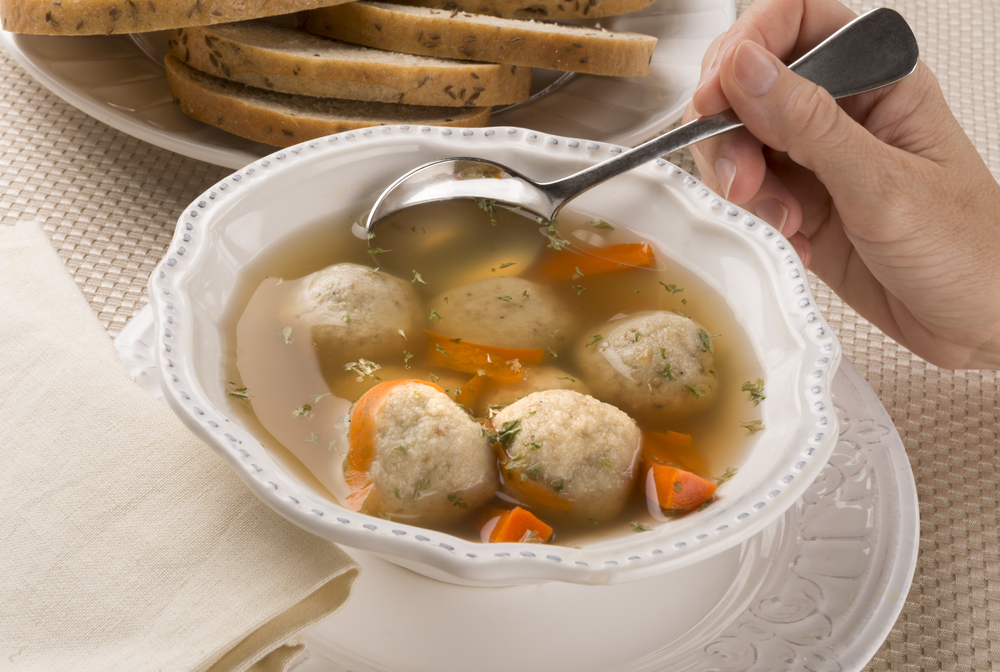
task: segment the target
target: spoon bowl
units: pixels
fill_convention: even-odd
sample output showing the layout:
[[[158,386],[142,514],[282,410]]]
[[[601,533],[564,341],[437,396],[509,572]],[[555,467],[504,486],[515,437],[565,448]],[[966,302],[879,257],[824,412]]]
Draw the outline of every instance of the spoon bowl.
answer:
[[[418,205],[454,199],[483,199],[484,203],[517,210],[544,223],[551,221],[565,204],[581,193],[613,177],[663,155],[743,125],[731,109],[717,115],[696,119],[615,157],[567,177],[547,183],[539,183],[508,167],[483,159],[468,157],[449,158],[423,165],[403,175],[383,192],[368,215],[365,229],[370,234],[379,222],[397,212]],[[827,90],[836,99],[881,88],[908,76],[916,67],[919,55],[916,39],[902,16],[888,8],[877,8],[850,22],[791,65],[790,69]]]

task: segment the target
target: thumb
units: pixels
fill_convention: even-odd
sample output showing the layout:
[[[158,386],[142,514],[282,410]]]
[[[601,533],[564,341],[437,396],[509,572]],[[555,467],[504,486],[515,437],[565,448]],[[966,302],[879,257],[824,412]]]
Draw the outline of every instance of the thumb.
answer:
[[[793,73],[776,57],[754,42],[744,40],[733,52],[731,67],[720,69],[721,84],[730,104],[750,132],[767,146],[787,153],[792,160],[815,173],[829,191],[842,193],[862,189],[865,182],[863,171],[876,164],[875,160],[883,148],[880,142],[846,113],[825,89]]]

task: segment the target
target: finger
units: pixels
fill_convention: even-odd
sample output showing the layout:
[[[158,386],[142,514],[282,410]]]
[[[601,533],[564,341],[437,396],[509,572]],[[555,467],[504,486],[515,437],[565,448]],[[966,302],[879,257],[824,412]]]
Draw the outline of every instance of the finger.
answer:
[[[714,46],[712,63],[706,68],[703,62],[702,79],[693,97],[694,108],[702,115],[716,114],[730,107],[720,83],[719,64],[728,61],[736,47],[745,40],[751,40],[783,59],[797,58],[857,16],[854,12],[835,0],[809,0],[808,13],[806,9],[806,0],[760,0],[750,6]]]
[[[733,108],[751,133],[771,148],[787,153],[791,160],[813,172],[832,194],[858,206],[870,208],[878,207],[879,198],[872,186],[878,182],[877,166],[888,164],[885,146],[842,110],[827,91],[790,71],[773,55],[751,41],[743,41],[734,52],[731,62],[721,69],[721,83]]]
[[[760,142],[744,129],[738,129],[697,143],[691,149],[699,168],[703,182],[725,198],[739,205],[744,204],[758,192],[766,170]]]
[[[789,238],[800,231],[803,219],[802,205],[786,184],[775,176],[771,171],[765,171],[759,190],[740,205],[776,229],[785,236]]]

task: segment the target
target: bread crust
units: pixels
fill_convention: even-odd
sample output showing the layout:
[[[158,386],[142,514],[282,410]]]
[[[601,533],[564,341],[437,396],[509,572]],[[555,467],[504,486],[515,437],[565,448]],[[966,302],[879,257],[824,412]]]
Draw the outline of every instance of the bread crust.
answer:
[[[372,126],[395,124],[413,124],[443,126],[482,126],[489,122],[490,107],[452,108],[413,106],[316,98],[266,91],[212,76],[190,67],[168,54],[165,59],[168,85],[175,102],[186,115],[244,138],[281,147],[287,147],[325,135]]]
[[[208,25],[285,14],[336,4],[350,0],[110,0],[104,3],[93,0],[0,0],[0,25],[8,32],[47,35],[106,35],[144,32],[200,25]]]
[[[304,14],[303,28],[308,32],[377,48],[408,53],[458,59],[502,63],[515,67],[525,66],[612,76],[640,76],[648,73],[656,40],[651,36],[537,22],[506,19],[466,13],[358,0],[350,3],[308,11]]]
[[[530,68],[510,69],[502,65],[473,63],[392,53],[334,41],[290,28],[275,26],[261,20],[214,26],[175,29],[168,40],[172,55],[198,70],[223,78],[264,89],[302,95],[418,105],[461,107],[480,107],[521,102],[529,97],[531,82]]]
[[[614,16],[637,11],[652,4],[657,0],[394,0],[399,4],[490,15],[503,18],[519,19],[554,20],[596,18]]]

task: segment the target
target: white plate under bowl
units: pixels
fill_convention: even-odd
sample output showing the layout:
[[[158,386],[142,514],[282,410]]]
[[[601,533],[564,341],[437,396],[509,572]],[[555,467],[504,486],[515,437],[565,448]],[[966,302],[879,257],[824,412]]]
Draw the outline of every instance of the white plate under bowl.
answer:
[[[653,56],[651,73],[643,77],[621,78],[577,74],[526,103],[496,111],[491,124],[523,126],[547,133],[579,136],[627,146],[638,144],[677,122],[691,98],[699,78],[701,58],[712,40],[736,21],[734,0],[659,0],[651,6],[630,14],[601,20],[604,28],[650,34],[659,40]],[[275,148],[247,140],[186,117],[171,100],[162,61],[166,40],[164,32],[123,36],[92,36],[70,37],[21,35],[0,31],[0,41],[11,56],[46,88],[85,113],[121,131],[152,144],[203,161],[236,169],[272,152]],[[557,77],[552,71],[538,71],[532,89],[537,93]]]
[[[721,488],[712,507],[663,521],[639,536],[628,530],[578,547],[523,544],[486,544],[353,512],[330,501],[298,479],[230,415],[222,365],[224,320],[219,315],[237,287],[239,270],[267,246],[319,221],[352,222],[372,205],[379,192],[402,173],[428,161],[449,156],[481,156],[547,180],[610,158],[621,148],[514,128],[452,130],[429,127],[387,126],[331,136],[292,147],[254,163],[211,187],[182,214],[167,254],[150,277],[149,291],[157,328],[156,353],[163,377],[165,398],[181,419],[224,458],[255,494],[288,520],[332,541],[381,554],[438,579],[484,585],[500,585],[555,580],[584,583],[605,583],[645,578],[706,559],[749,538],[785,512],[820,473],[836,443],[836,415],[832,412],[830,383],[840,359],[840,347],[811,298],[805,271],[789,243],[774,229],[738,207],[727,203],[680,169],[660,159],[615,178],[577,197],[572,207],[593,217],[610,218],[648,241],[665,257],[693,272],[723,297],[745,332],[766,383],[769,395],[759,408],[765,428],[749,436],[736,475]]]
[[[639,582],[608,586],[583,586],[561,583],[491,589],[453,586],[423,577],[364,552],[345,549],[363,567],[350,601],[336,613],[304,632],[306,650],[293,672],[545,672],[563,669],[578,672],[675,672],[713,670],[729,672],[859,672],[875,654],[902,610],[916,563],[919,535],[917,496],[907,457],[895,428],[873,391],[854,367],[845,360],[833,381],[833,399],[839,419],[839,443],[819,478],[786,513],[749,540],[702,563]],[[155,361],[152,312],[147,305],[121,332],[114,343],[132,378],[149,393],[163,402]],[[518,646],[497,646],[498,631],[506,642],[518,642]]]

